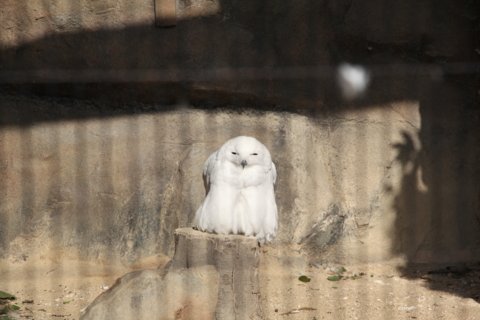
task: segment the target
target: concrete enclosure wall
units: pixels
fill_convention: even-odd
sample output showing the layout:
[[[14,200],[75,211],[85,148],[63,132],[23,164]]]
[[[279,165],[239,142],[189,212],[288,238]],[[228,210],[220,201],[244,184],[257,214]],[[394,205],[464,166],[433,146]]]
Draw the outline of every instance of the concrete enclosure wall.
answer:
[[[172,256],[175,228],[193,226],[195,212],[205,195],[201,169],[208,156],[230,138],[240,135],[254,136],[268,146],[278,170],[276,194],[280,220],[279,234],[271,245],[287,255],[299,254],[312,263],[327,261],[376,261],[402,257],[411,262],[463,262],[480,257],[479,106],[479,21],[474,2],[416,1],[299,1],[177,1],[177,27],[155,28],[153,1],[127,0],[105,1],[10,1],[0,3],[0,178],[0,258],[17,260],[37,256],[65,256],[129,264],[158,252]],[[343,61],[364,65],[370,72],[371,82],[367,92],[356,100],[344,100],[335,80],[337,66]]]

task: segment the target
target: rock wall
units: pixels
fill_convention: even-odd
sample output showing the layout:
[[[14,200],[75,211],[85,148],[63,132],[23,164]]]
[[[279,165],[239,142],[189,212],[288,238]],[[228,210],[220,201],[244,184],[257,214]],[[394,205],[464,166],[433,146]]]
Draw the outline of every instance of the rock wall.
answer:
[[[195,212],[205,195],[201,173],[206,157],[230,138],[240,135],[254,136],[268,146],[278,170],[276,193],[280,219],[280,233],[271,245],[284,256],[300,254],[308,262],[385,260],[399,256],[413,262],[449,262],[470,260],[480,257],[480,184],[478,177],[480,151],[478,105],[478,18],[473,2],[408,1],[397,4],[377,0],[366,5],[358,1],[178,1],[176,28],[155,28],[153,3],[135,0],[89,1],[3,1],[0,7],[0,106],[0,257],[16,260],[37,256],[61,255],[129,264],[159,252],[172,256],[175,228],[193,226]],[[342,60],[362,64],[370,71],[371,81],[368,91],[358,101],[343,100],[335,81],[336,67]]]
[[[293,113],[219,110],[209,111],[192,108],[112,117],[40,122],[26,126],[3,126],[1,130],[2,256],[42,253],[37,247],[71,251],[83,258],[123,261],[128,264],[158,252],[171,255],[174,243],[173,232],[177,227],[194,226],[194,214],[205,195],[202,177],[203,165],[209,154],[219,148],[226,139],[240,135],[250,135],[259,138],[270,149],[278,170],[276,193],[280,219],[280,230],[274,245],[308,253],[311,260],[334,259],[380,260],[403,254],[416,259],[450,259],[454,253],[459,260],[475,255],[478,232],[478,181],[471,174],[477,166],[478,150],[466,148],[479,138],[468,134],[478,129],[461,126],[465,122],[449,117],[443,121],[422,121],[418,101],[404,101],[362,110],[356,109],[326,116],[309,117]],[[87,101],[34,98],[3,94],[0,102],[12,114],[23,104],[30,104],[30,113],[54,109],[59,112],[77,108],[95,109],[99,106]],[[432,142],[425,147],[421,138]]]

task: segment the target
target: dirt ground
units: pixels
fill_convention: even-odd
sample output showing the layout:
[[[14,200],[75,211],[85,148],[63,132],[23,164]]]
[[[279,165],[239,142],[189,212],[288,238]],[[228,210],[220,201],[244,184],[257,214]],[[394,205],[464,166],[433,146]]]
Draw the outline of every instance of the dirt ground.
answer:
[[[294,263],[287,266],[284,260],[265,248],[262,253],[260,280],[262,287],[263,310],[265,319],[306,319],[310,320],[331,319],[480,319],[480,264],[470,264],[460,268],[430,267],[405,268],[400,261],[379,264],[342,266],[324,264],[312,266],[304,266]],[[12,318],[41,320],[54,319],[78,320],[85,308],[101,293],[109,288],[117,278],[130,271],[164,265],[167,261],[166,257],[156,256],[145,259],[130,267],[105,265],[73,260],[66,260],[54,262],[40,259],[14,262],[0,261],[0,290],[15,295],[18,299],[12,302],[21,309],[10,314]],[[326,278],[338,276],[342,275],[339,281],[331,281]],[[303,280],[308,282],[299,281],[299,276],[304,276]]]
[[[261,277],[264,318],[269,319],[303,319],[307,320],[334,319],[360,319],[364,320],[383,319],[480,319],[480,264],[471,264],[457,268],[445,266],[421,266],[405,268],[404,263],[400,261],[363,265],[330,265],[326,264],[286,269],[281,267],[283,263],[281,258],[269,254],[263,256]],[[303,282],[298,279],[302,276],[306,277],[308,282]]]

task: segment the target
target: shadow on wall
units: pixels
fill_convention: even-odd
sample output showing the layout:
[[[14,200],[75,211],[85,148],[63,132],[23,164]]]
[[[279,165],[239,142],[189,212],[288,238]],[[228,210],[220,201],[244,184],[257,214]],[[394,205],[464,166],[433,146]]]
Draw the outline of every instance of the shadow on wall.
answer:
[[[429,287],[436,290],[452,291],[464,297],[478,299],[478,292],[469,287],[470,280],[474,281],[479,268],[477,264],[463,264],[467,262],[479,261],[480,237],[480,209],[478,205],[478,193],[480,189],[478,178],[479,167],[478,162],[480,137],[478,133],[479,116],[478,99],[472,91],[476,88],[460,78],[454,78],[449,81],[432,81],[424,84],[420,100],[421,128],[417,138],[403,132],[403,142],[393,145],[397,152],[397,161],[401,164],[403,175],[400,192],[395,198],[394,209],[397,214],[395,225],[396,235],[396,251],[407,258],[408,263],[404,271],[404,275],[411,278],[423,277],[430,280],[431,275],[425,276],[427,269],[434,275],[444,275],[427,283]],[[447,268],[438,270],[438,263]],[[417,272],[423,265],[428,268]],[[466,288],[458,288],[464,284]]]
[[[10,0],[3,4],[3,13],[8,29],[1,38],[3,47],[0,59],[0,83],[29,83],[25,90],[56,96],[151,102],[173,104],[186,99],[204,107],[255,105],[268,110],[275,108],[293,111],[306,108],[333,109],[342,102],[333,79],[338,64],[345,61],[376,66],[381,83],[387,77],[403,75],[438,74],[444,71],[436,66],[431,70],[403,69],[397,65],[420,61],[424,62],[471,61],[478,58],[475,50],[473,22],[467,12],[472,5],[467,1],[453,5],[451,18],[443,9],[448,2],[428,1],[419,9],[415,1],[392,2],[374,1],[367,5],[350,1],[299,1],[294,4],[284,1],[235,1],[223,0],[215,5],[219,8],[198,13],[193,10],[211,5],[211,1],[179,1],[179,22],[174,28],[154,28],[153,3],[141,4],[133,0],[100,2],[90,1],[52,6],[38,2],[33,9]],[[367,106],[384,101],[415,99],[416,85],[390,79],[382,90],[371,90],[369,100],[356,103]],[[74,117],[83,116],[77,112]]]
[[[353,1],[304,1],[295,5],[280,1],[225,1],[221,1],[221,11],[207,17],[180,21],[176,27],[165,29],[153,28],[153,15],[148,24],[81,32],[72,13],[62,25],[58,15],[26,19],[32,26],[41,23],[55,31],[40,39],[0,50],[0,80],[3,85],[3,103],[0,113],[0,127],[15,131],[13,140],[0,140],[1,161],[0,172],[8,178],[0,182],[1,191],[0,241],[2,245],[23,246],[13,242],[21,233],[38,236],[50,229],[63,231],[57,236],[69,247],[75,247],[73,233],[89,243],[84,245],[89,258],[110,260],[122,255],[126,263],[159,252],[171,254],[174,228],[190,225],[195,208],[190,204],[182,205],[182,200],[193,193],[187,185],[201,186],[201,174],[187,181],[181,180],[204,165],[191,163],[192,159],[205,159],[216,147],[213,142],[223,142],[248,128],[268,139],[280,155],[286,148],[285,137],[296,128],[288,127],[291,115],[307,116],[319,131],[334,131],[349,120],[343,117],[344,112],[359,112],[399,101],[420,100],[421,127],[417,137],[404,132],[402,143],[394,145],[403,174],[399,193],[393,205],[396,216],[391,236],[394,244],[392,255],[403,255],[412,263],[445,262],[466,260],[479,250],[478,193],[479,185],[477,181],[479,152],[478,125],[478,72],[471,68],[477,66],[478,16],[469,17],[468,1],[456,4],[429,0],[420,11],[411,0],[396,4],[378,1],[367,6]],[[342,60],[362,64],[372,69],[372,82],[367,96],[353,103],[342,100],[335,82],[335,68]],[[295,175],[293,160],[279,155],[280,182],[284,183],[281,203],[285,214],[300,195],[288,185]],[[330,235],[319,232],[312,237],[332,248],[342,236],[343,224],[350,214],[346,208],[336,206]],[[277,112],[279,125],[266,128],[260,123],[225,126],[221,114],[229,114],[233,118],[248,114],[266,118],[271,111]],[[187,106],[210,111],[204,118],[193,120],[189,114],[152,121],[142,116],[181,109]],[[73,163],[74,170],[61,174],[61,168]],[[22,21],[18,20],[11,27],[21,33]],[[10,203],[16,193],[21,194],[21,203]],[[452,17],[445,17],[448,6],[453,6]],[[136,115],[136,120],[126,121],[123,115]],[[364,188],[369,178],[365,176],[358,189]],[[69,219],[65,212],[74,212],[74,219]],[[8,170],[14,166],[22,167],[13,173]],[[189,126],[204,120],[204,126]],[[349,179],[341,174],[331,179]],[[456,68],[454,62],[469,63]],[[107,8],[106,17],[116,12]],[[220,123],[213,130],[208,123]],[[295,216],[290,216],[288,223],[294,224]],[[363,149],[360,137],[357,148]],[[337,194],[336,204],[342,201]]]

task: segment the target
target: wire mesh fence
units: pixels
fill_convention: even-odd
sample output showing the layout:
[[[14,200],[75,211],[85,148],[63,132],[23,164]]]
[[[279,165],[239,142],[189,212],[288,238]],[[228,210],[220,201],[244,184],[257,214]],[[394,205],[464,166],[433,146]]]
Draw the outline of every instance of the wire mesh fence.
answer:
[[[174,229],[195,226],[195,213],[206,194],[202,173],[205,160],[226,141],[238,135],[254,136],[268,147],[278,172],[275,190],[280,229],[274,241],[260,247],[260,287],[263,319],[294,317],[300,319],[475,319],[479,317],[480,258],[479,155],[480,47],[478,5],[475,1],[374,2],[342,1],[177,1],[175,27],[155,28],[154,2],[124,0],[120,1],[60,1],[25,3],[6,1],[0,5],[0,279],[0,290],[16,295],[17,301],[0,300],[8,317],[77,319],[100,293],[107,291],[118,277],[132,271],[163,267],[175,252]],[[152,318],[152,307],[140,307],[140,292],[125,319]]]

